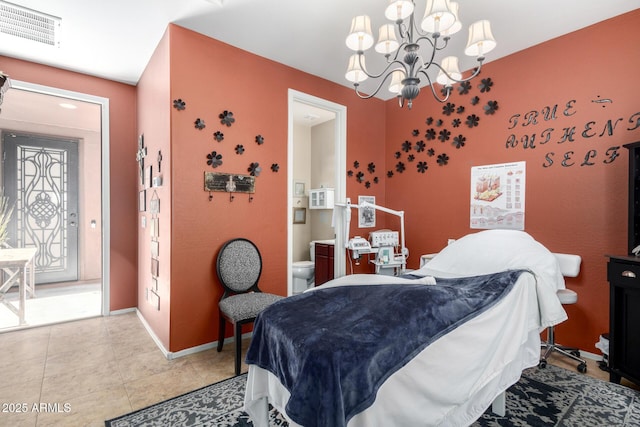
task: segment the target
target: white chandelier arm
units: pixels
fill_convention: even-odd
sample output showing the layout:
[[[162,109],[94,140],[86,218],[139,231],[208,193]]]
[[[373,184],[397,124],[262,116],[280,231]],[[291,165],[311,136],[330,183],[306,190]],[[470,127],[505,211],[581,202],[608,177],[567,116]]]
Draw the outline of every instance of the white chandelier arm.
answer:
[[[466,78],[461,79],[457,79],[453,77],[439,64],[435,62],[433,64],[438,68],[452,81],[457,83],[461,83],[469,81],[476,77],[480,73],[482,66],[484,58],[482,57],[477,59],[480,65],[476,69],[471,75]],[[425,71],[427,69],[422,69],[418,71],[421,72],[428,77]]]
[[[375,96],[380,90],[387,80],[391,77],[392,73],[388,73],[380,82],[375,90],[372,94],[366,95],[361,93],[358,89],[359,83],[354,83],[355,92],[359,98],[364,99],[369,99]],[[389,64],[383,73],[373,78],[381,77],[385,72],[389,70],[389,67],[395,63],[402,65],[405,69],[406,74],[406,68],[405,64],[400,61],[394,61]],[[374,77],[372,76],[367,73],[370,77]]]

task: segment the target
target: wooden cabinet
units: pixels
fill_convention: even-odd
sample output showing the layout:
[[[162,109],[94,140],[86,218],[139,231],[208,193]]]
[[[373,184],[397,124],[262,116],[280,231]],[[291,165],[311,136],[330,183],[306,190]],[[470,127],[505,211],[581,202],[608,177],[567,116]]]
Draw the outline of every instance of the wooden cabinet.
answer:
[[[334,278],[334,245],[321,243],[315,243],[315,286],[318,286]]]
[[[610,302],[609,359],[610,381],[620,383],[621,376],[640,385],[640,258],[633,256],[609,256],[607,274],[610,287]]]

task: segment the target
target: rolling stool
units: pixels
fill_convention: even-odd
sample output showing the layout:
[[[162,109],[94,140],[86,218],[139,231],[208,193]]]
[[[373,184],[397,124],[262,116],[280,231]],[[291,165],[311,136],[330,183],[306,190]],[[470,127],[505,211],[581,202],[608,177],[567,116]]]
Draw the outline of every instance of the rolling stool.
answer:
[[[561,346],[555,343],[554,326],[547,327],[547,341],[542,343],[542,348],[546,349],[543,356],[541,358],[538,366],[544,369],[547,365],[547,359],[553,352],[557,352],[578,362],[577,370],[581,373],[585,373],[587,370],[587,366],[586,361],[580,358],[580,349]],[[562,305],[575,304],[577,301],[577,293],[568,289],[562,289],[557,291],[557,295]]]

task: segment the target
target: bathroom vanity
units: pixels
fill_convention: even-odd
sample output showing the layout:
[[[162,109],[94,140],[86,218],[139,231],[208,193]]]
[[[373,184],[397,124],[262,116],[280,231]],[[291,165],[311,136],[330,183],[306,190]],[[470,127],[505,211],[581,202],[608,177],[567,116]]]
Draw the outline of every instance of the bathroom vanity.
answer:
[[[315,242],[315,286],[321,285],[334,278],[334,244]]]

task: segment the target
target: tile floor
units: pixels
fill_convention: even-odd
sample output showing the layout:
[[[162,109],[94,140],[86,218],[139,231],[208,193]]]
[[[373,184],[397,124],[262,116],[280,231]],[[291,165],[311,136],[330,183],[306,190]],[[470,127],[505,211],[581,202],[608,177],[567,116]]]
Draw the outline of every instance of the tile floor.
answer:
[[[108,317],[100,317],[0,334],[0,347],[3,355],[0,360],[0,426],[104,426],[104,421],[166,399],[233,376],[234,347],[228,343],[220,354],[213,349],[168,361],[156,346],[134,312]],[[588,374],[606,380],[609,375],[598,368],[595,361],[589,360]],[[554,356],[549,362],[571,369],[576,367]],[[15,414],[16,404],[23,404],[27,412]],[[39,412],[42,404],[50,404]]]

